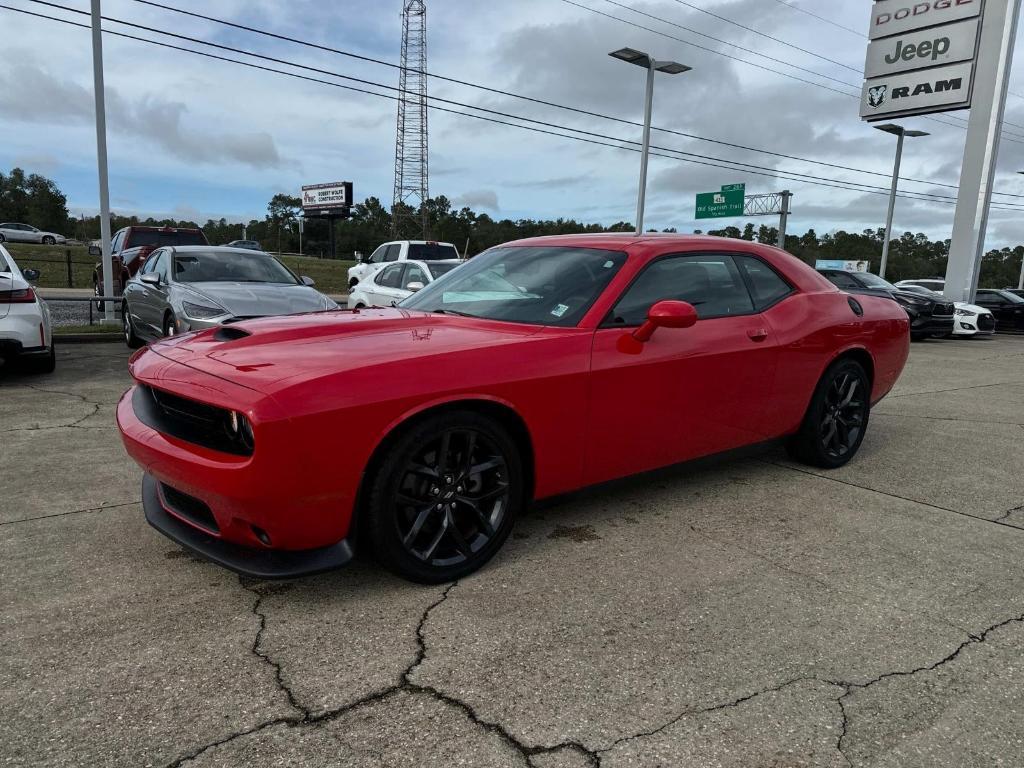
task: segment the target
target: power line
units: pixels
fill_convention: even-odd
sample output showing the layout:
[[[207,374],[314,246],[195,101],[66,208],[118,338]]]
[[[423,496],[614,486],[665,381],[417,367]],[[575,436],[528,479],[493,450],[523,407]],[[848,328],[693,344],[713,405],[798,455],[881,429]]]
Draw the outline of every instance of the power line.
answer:
[[[810,16],[837,28],[844,30],[862,38],[866,37],[863,33],[846,26],[837,23],[827,18],[810,11],[804,9],[797,6],[793,3],[786,0],[777,0],[775,1],[793,10]]]
[[[271,38],[351,58],[401,70],[402,66],[389,61],[371,57],[250,26],[180,8],[151,0],[133,0],[138,3]],[[818,160],[701,136],[674,129],[652,126],[652,130],[717,145],[830,168],[886,178],[891,178],[891,173],[867,170],[830,162]],[[492,87],[427,71],[428,77],[512,98],[635,127],[643,127],[638,122]],[[901,176],[899,180],[956,190],[958,185]],[[1024,195],[994,192],[999,195],[1024,198]]]
[[[691,163],[804,183],[862,193],[888,195],[889,191],[885,188],[834,179],[824,179],[716,158],[710,158],[669,148],[656,147],[655,156]],[[431,109],[493,123],[582,142],[636,152],[640,150],[635,142],[614,137],[513,115],[505,115],[510,118],[539,124],[556,130],[548,130],[430,104]],[[102,30],[107,34],[259,70],[396,101],[399,97],[235,59],[112,30]],[[158,33],[186,39],[199,44],[228,49],[240,54],[272,60],[290,66],[320,71],[313,68],[181,35],[154,30]],[[906,199],[955,205],[956,199],[928,193],[904,192],[896,196]],[[90,26],[69,20],[0,4],[0,8],[85,29]],[[1011,202],[993,205],[998,210],[1023,210]],[[482,111],[494,111],[446,100],[441,100]],[[83,14],[88,12],[57,6],[66,11]],[[366,81],[358,81],[393,90],[398,89]],[[573,131],[587,136],[570,135],[558,131]],[[114,23],[131,24],[114,19],[105,19]],[[41,0],[32,0],[45,5],[56,6]],[[330,72],[324,72],[329,75],[343,77]]]
[[[859,73],[861,69],[849,65],[801,47],[797,45],[775,37],[693,4],[685,0],[675,0],[676,3],[717,19],[767,39],[837,66]]]

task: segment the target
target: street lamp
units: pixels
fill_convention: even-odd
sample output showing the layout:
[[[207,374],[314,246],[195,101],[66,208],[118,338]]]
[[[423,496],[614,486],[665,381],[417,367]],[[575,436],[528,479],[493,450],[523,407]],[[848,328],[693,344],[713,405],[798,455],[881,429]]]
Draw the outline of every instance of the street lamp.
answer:
[[[1018,290],[1024,290],[1024,255],[1022,255],[1022,259],[1021,270],[1020,276],[1018,284]],[[1017,171],[1018,174],[1024,175],[1024,171]]]
[[[879,275],[882,279],[885,277],[896,195],[897,191],[902,154],[904,137],[923,137],[931,134],[917,130],[907,130],[901,126],[893,124],[885,124],[878,126],[873,126],[878,130],[898,136],[894,168],[887,217]]]
[[[631,48],[623,48],[608,54],[613,57],[647,69],[644,124],[638,197],[636,235],[643,234],[643,222],[650,137],[654,79],[654,72],[657,71],[672,75],[688,72],[692,68],[673,61],[658,61],[648,54]]]

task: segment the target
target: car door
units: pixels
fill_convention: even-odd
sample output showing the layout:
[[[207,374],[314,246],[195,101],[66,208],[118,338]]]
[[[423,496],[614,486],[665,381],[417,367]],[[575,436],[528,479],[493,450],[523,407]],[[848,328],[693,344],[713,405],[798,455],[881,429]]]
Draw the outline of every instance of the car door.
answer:
[[[371,284],[372,288],[371,302],[374,306],[383,307],[391,307],[406,295],[400,288],[406,265],[402,262],[388,265],[379,271],[374,277]]]
[[[132,302],[138,306],[137,316],[147,333],[158,337],[162,336],[164,313],[167,305],[166,301],[168,266],[170,252],[165,249],[159,249],[150,255],[133,284],[137,288],[138,300]],[[145,281],[141,277],[150,275],[159,277],[159,286]]]
[[[590,416],[586,442],[586,482],[598,482],[762,441],[765,436],[765,411],[770,405],[775,385],[777,346],[766,320],[755,308],[752,296],[733,256],[725,253],[687,253],[662,256],[648,264],[621,296],[594,336],[592,355]],[[643,322],[650,307],[659,300],[684,300],[694,305],[700,319],[688,329],[660,328],[647,343],[636,342],[631,333]]]
[[[1000,291],[981,289],[976,292],[975,303],[991,311],[997,322],[997,327],[1001,330],[1024,330],[1024,303],[1014,302]]]

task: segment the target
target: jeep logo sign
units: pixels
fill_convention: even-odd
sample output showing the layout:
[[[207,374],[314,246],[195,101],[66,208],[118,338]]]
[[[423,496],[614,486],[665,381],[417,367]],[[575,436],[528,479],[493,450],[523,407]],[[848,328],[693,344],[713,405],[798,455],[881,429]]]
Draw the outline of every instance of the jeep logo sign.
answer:
[[[876,0],[872,13],[872,20],[869,35],[871,40],[895,35],[936,25],[977,17],[982,12],[982,0],[921,0],[917,2],[910,0]]]
[[[870,121],[900,115],[923,114],[960,108],[969,105],[971,78],[974,63],[968,62],[869,80],[864,84],[860,114],[862,118]]]
[[[865,78],[873,78],[908,71],[971,60],[975,54],[979,22],[978,17],[934,28],[930,28],[875,40],[869,43],[865,66]]]

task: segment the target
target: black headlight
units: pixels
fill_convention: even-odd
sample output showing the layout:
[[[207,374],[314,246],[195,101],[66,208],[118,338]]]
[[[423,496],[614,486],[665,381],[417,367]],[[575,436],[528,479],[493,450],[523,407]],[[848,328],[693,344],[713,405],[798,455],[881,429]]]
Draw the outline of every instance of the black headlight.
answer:
[[[251,423],[244,414],[234,411],[229,411],[225,427],[230,437],[237,442],[250,453],[254,450],[254,437]]]

